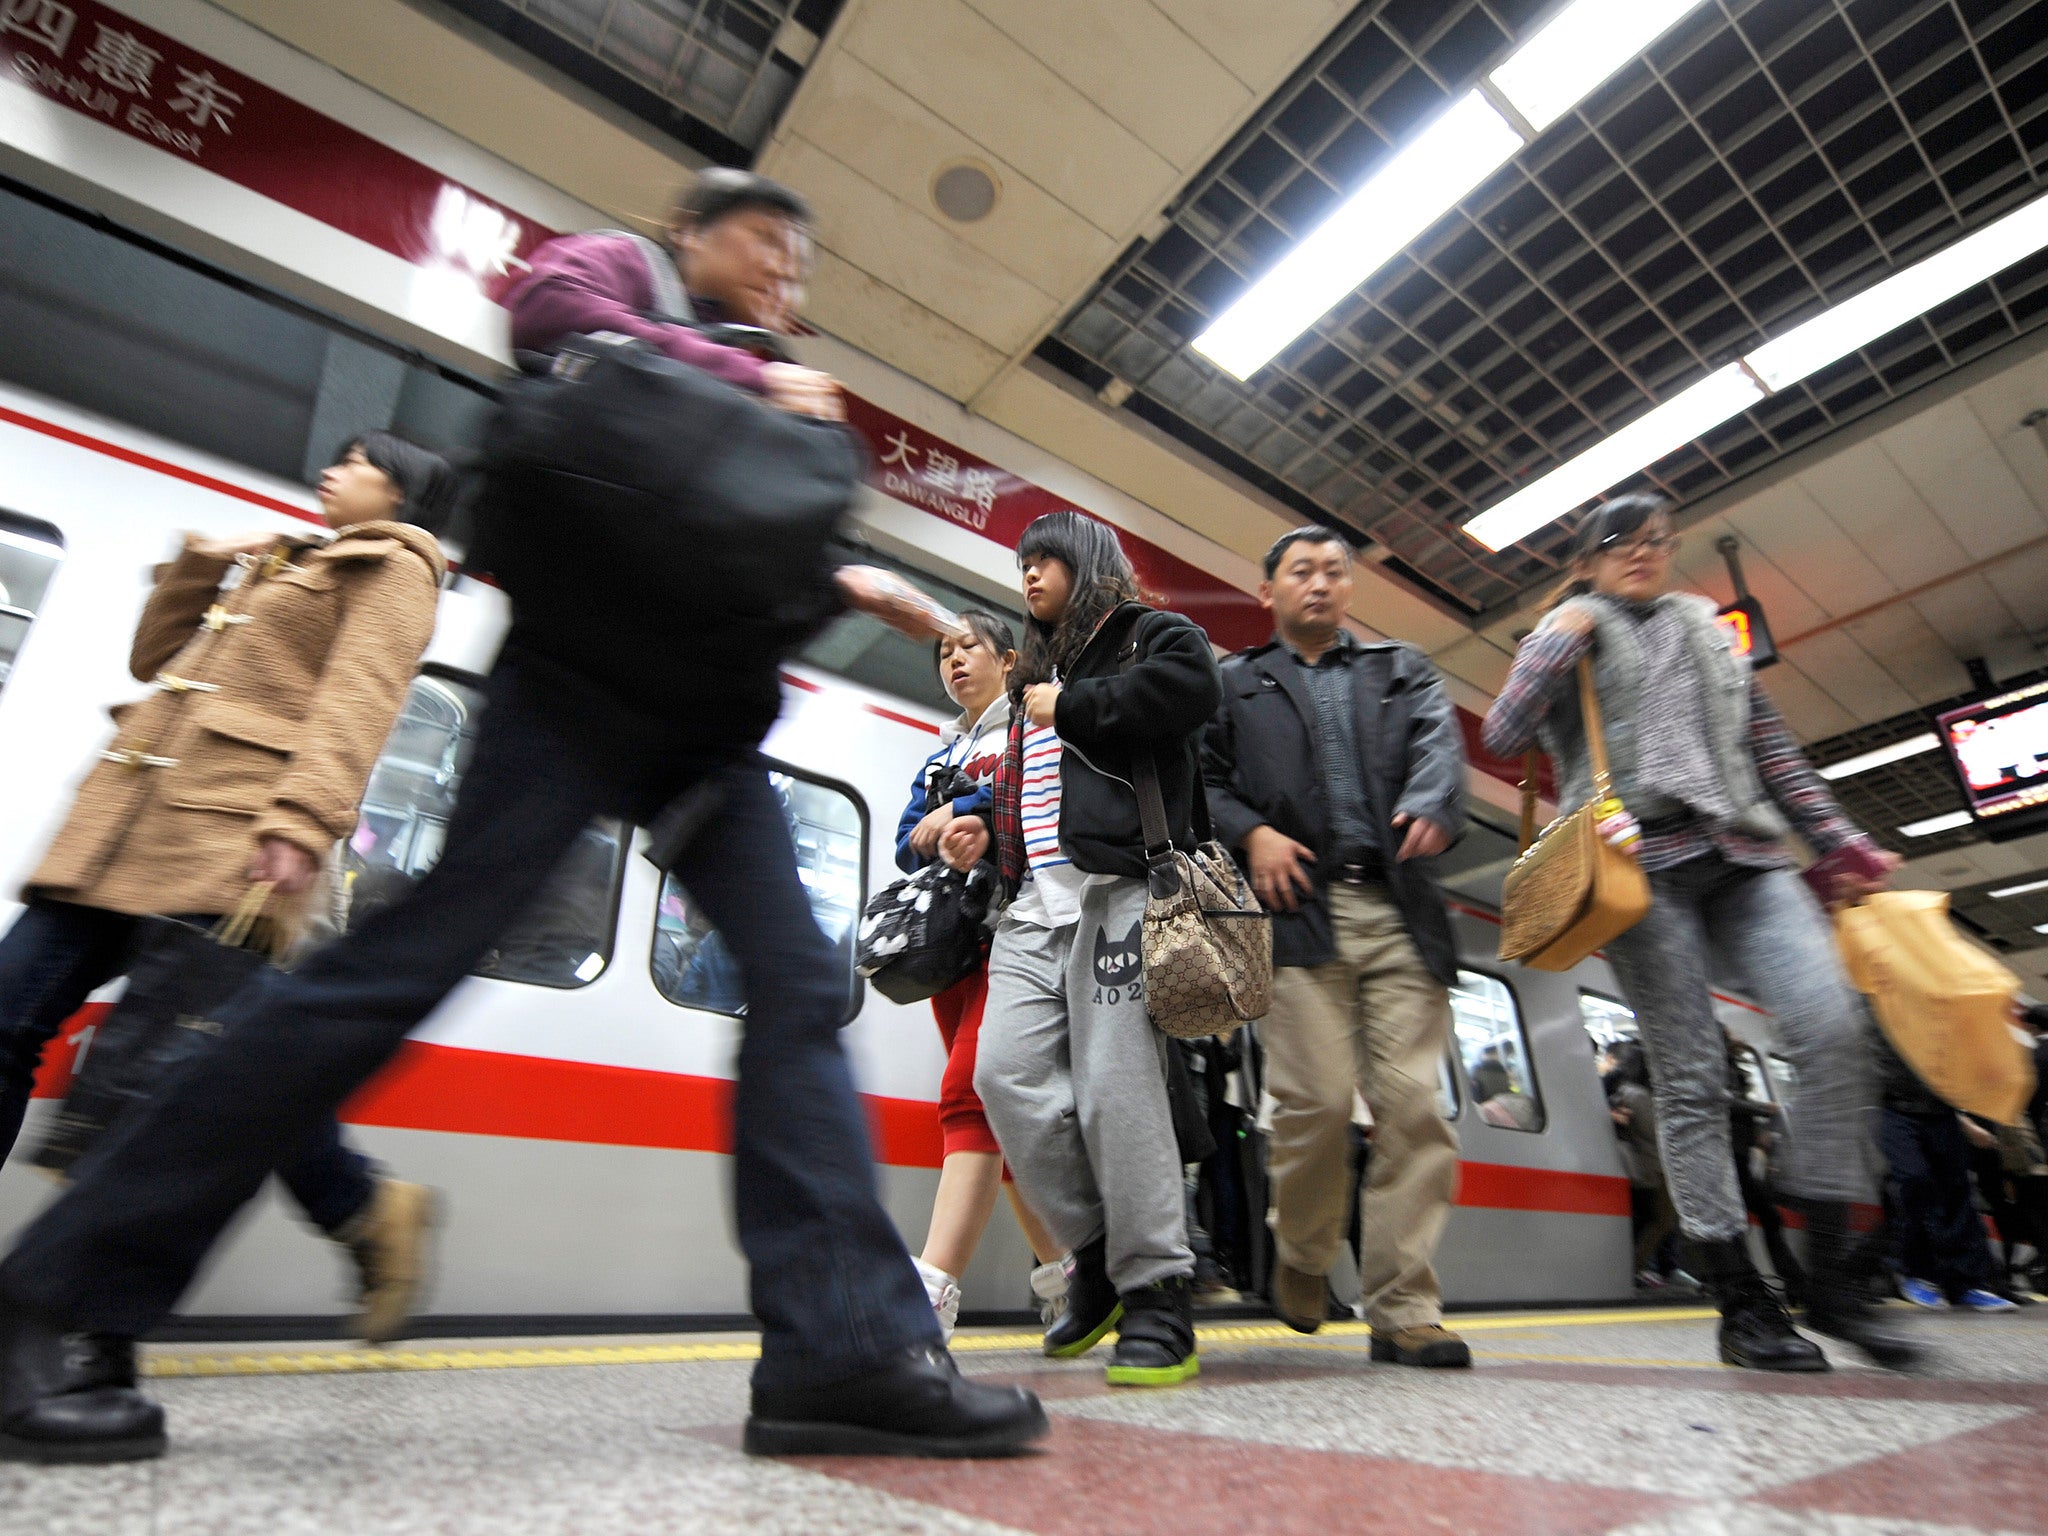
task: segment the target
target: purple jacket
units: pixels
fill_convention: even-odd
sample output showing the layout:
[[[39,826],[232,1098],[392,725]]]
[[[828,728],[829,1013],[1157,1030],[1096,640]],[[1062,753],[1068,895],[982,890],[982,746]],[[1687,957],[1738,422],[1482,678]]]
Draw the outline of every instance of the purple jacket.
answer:
[[[765,393],[762,361],[749,353],[715,344],[689,329],[647,320],[642,313],[655,305],[654,287],[639,249],[626,239],[598,234],[563,235],[541,246],[531,256],[531,271],[506,297],[515,349],[548,353],[566,336],[611,331],[646,340],[670,357],[755,393]]]

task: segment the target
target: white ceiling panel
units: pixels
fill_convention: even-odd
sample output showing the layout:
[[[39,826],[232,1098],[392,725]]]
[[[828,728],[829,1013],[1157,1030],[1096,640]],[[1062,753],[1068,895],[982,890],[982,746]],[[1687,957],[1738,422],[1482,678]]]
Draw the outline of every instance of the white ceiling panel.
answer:
[[[1917,702],[1880,663],[1871,657],[1845,630],[1838,629],[1812,636],[1794,648],[1798,666],[1860,723],[1878,720],[1916,707]]]
[[[1953,397],[1887,429],[1881,436],[1884,449],[1973,560],[1992,556],[2039,532],[2048,531],[2048,522],[2012,473],[1967,402]]]
[[[1934,630],[1941,634],[1958,657],[1982,656],[2001,637],[2012,633],[2019,623],[1989,583],[1981,575],[1947,583],[1914,599],[1913,606]]]
[[[1176,168],[1030,52],[960,0],[873,0],[848,20],[844,48],[973,139],[994,149],[1003,159],[1113,237],[1123,235],[1140,211],[1158,208],[1181,178]],[[797,110],[787,125],[791,131],[804,132],[805,111]]]
[[[1803,672],[1795,661],[1782,658],[1779,663],[1757,674],[1762,685],[1796,736],[1803,740],[1821,739],[1852,728],[1861,722]]]
[[[818,328],[904,371],[914,371],[933,387],[960,398],[1001,365],[1004,354],[842,259],[827,247],[820,247],[813,270],[806,316]]]
[[[929,307],[953,324],[1004,352],[1020,345],[1032,332],[1048,296],[939,223],[881,191],[804,138],[786,145],[782,168],[796,185],[811,187],[820,241],[847,262],[895,290],[930,294]]]
[[[1897,604],[1843,626],[1844,631],[1895,680],[1914,705],[1952,697],[1969,689],[1968,673],[1950,649],[1946,640],[1909,604]]]
[[[1257,92],[1267,90],[1302,58],[1304,38],[1319,38],[1352,9],[1352,0],[1222,0],[1157,0],[1158,8]]]
[[[1490,695],[1497,694],[1505,681],[1512,663],[1512,656],[1482,636],[1475,635],[1438,653],[1433,659],[1442,670],[1480,688]]]
[[[1804,590],[1830,615],[1851,611],[1890,596],[1897,589],[1877,567],[1845,537],[1841,529],[1797,480],[1785,480],[1727,512],[1726,520]]]
[[[980,159],[997,178],[1000,194],[989,216],[969,224],[946,222],[942,227],[1051,296],[1088,282],[1115,251],[1112,239],[985,146],[970,138],[850,54],[819,75],[807,104],[802,137],[911,208],[928,213],[934,170],[962,159]]]
[[[986,19],[1035,53],[1092,102],[1184,172],[1193,171],[1212,153],[1222,135],[1253,105],[1250,90],[1213,55],[1159,9],[1148,3],[1101,4],[1101,0],[968,0]]]
[[[1898,588],[1908,590],[1970,562],[1962,547],[1944,527],[1876,441],[1860,442],[1798,477],[1801,486],[1827,511],[1834,522]]]

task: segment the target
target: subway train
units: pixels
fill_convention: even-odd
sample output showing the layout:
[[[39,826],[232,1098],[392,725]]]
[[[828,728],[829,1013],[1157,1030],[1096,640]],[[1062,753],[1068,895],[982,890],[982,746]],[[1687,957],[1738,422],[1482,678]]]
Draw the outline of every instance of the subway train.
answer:
[[[639,830],[600,822],[586,832],[528,915],[343,1114],[363,1146],[398,1172],[442,1190],[447,1214],[428,1311],[432,1327],[503,1331],[708,1325],[746,1313],[745,1274],[727,1215],[726,1102],[742,1008],[730,960],[683,890],[639,856]],[[1,920],[109,731],[107,708],[141,692],[125,668],[130,634],[152,574],[182,530],[302,532],[317,519],[309,492],[20,391],[0,391],[0,868],[8,882]],[[1499,963],[1491,900],[1513,847],[1496,810],[1443,861],[1465,966],[1441,1091],[1463,1147],[1461,1190],[1439,1256],[1451,1304],[1592,1302],[1630,1296],[1629,1189],[1594,1066],[1593,1041],[1632,1029],[1602,961],[1554,976]],[[827,662],[788,667],[785,711],[767,742],[816,913],[848,955],[848,1045],[870,1110],[887,1202],[913,1246],[922,1236],[940,1157],[935,1104],[943,1057],[928,1008],[892,1005],[853,978],[850,937],[866,896],[892,878],[894,821],[945,716],[927,702],[850,681],[832,670]],[[460,575],[445,588],[436,637],[368,789],[356,833],[338,849],[321,912],[337,928],[391,898],[435,859],[477,719],[479,686],[506,623],[501,593]],[[182,1308],[192,1327],[307,1329],[347,1309],[344,1258],[267,1193],[243,1219]],[[17,1229],[50,1194],[28,1159],[113,990],[83,1009],[48,1051],[23,1139],[0,1177],[0,1237]],[[964,1280],[967,1315],[1023,1311],[1031,1256],[1004,1213]],[[1728,995],[1726,1020],[1768,1050],[1767,1019]]]

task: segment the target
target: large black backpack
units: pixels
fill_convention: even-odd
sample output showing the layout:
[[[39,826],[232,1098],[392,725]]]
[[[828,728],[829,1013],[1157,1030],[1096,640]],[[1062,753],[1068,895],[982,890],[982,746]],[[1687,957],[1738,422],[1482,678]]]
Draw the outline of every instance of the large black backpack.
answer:
[[[482,444],[474,564],[491,574],[512,599],[514,644],[573,670],[641,710],[702,716],[707,734],[758,736],[775,717],[776,667],[837,613],[831,547],[863,477],[864,451],[848,428],[788,413],[636,340],[610,334],[572,338],[536,373],[512,382]]]

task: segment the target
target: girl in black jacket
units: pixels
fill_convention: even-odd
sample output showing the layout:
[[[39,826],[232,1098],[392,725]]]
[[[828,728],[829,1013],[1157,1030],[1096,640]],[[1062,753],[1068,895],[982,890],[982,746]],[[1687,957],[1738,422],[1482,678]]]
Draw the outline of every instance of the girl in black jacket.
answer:
[[[1207,637],[1195,623],[1140,602],[1135,574],[1110,528],[1076,512],[1057,512],[1034,521],[1019,546],[1028,621],[1010,737],[991,812],[998,863],[1013,899],[995,935],[975,1085],[1020,1188],[1056,1238],[1074,1252],[1067,1311],[1046,1334],[1045,1353],[1062,1358],[1085,1354],[1122,1320],[1108,1382],[1136,1386],[1175,1384],[1196,1375],[1182,1173],[1166,1090],[1164,1040],[1148,1019],[1141,951],[1146,859],[1131,764],[1144,754],[1155,761],[1173,841],[1191,849],[1198,736],[1220,699],[1219,675]],[[968,867],[989,849],[990,830],[978,817],[949,826],[941,851],[957,867]]]

